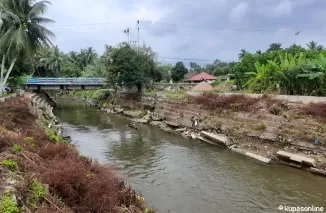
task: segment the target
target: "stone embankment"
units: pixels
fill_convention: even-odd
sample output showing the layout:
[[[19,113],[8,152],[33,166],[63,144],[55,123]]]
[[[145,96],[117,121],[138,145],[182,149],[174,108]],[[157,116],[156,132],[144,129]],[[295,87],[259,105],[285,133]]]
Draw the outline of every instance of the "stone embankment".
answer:
[[[115,95],[112,95],[98,106],[103,112],[121,114],[137,123],[149,124],[158,126],[165,131],[180,135],[184,137],[202,141],[210,144],[224,147],[264,163],[282,163],[290,166],[307,170],[320,175],[325,175],[326,171],[326,133],[324,125],[317,117],[301,113],[300,109],[305,109],[310,106],[300,103],[294,103],[270,99],[265,97],[251,98],[247,98],[237,95],[222,99],[222,103],[215,103],[212,105],[213,100],[209,100],[205,99],[197,101],[181,100],[167,100],[163,98],[155,96],[149,96],[131,93],[119,93]],[[285,155],[280,155],[286,153],[291,157],[284,158]]]

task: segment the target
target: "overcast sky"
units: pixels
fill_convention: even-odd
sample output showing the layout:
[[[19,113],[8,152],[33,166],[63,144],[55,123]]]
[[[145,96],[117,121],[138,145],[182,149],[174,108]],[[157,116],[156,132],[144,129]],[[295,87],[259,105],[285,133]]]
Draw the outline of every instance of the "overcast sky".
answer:
[[[72,0],[53,0],[46,16],[57,22],[49,27],[56,35],[55,43],[65,52],[73,50],[78,51],[82,48],[93,47],[101,54],[105,44],[114,45],[127,40],[127,36],[122,31],[128,27],[136,34],[136,21],[140,19],[140,40],[151,46],[160,57],[212,60],[216,59],[225,60],[237,60],[240,49],[245,49],[249,51],[263,50],[267,49],[269,44],[274,42],[281,43],[286,47],[294,43],[304,45],[311,40],[315,40],[326,47],[326,0],[200,0],[94,0],[90,1]],[[174,64],[177,60],[159,58],[160,59]],[[294,34],[300,30],[299,36]],[[98,23],[93,25],[80,25]],[[211,62],[207,61],[199,64]]]

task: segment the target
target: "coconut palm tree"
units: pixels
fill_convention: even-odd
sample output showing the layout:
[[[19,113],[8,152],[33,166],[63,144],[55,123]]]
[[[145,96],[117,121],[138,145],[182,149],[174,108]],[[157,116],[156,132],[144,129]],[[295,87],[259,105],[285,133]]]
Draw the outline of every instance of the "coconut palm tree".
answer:
[[[46,55],[44,55],[39,61],[39,65],[37,66],[42,66],[52,71],[52,73],[56,76],[58,76],[60,73],[63,61],[64,60],[60,51],[58,47],[59,46],[56,46],[52,48],[48,54],[46,51]]]
[[[1,0],[0,3],[0,52],[2,55],[0,85],[0,94],[1,94],[11,72],[18,58],[23,57],[29,58],[33,60],[33,58],[38,48],[43,45],[51,45],[50,37],[55,37],[53,33],[43,26],[46,24],[53,23],[54,21],[41,16],[47,9],[51,2],[45,1],[40,1],[33,4],[33,1],[29,0]],[[9,66],[6,70],[6,62],[9,62]]]
[[[280,43],[274,43],[270,44],[268,49],[267,52],[274,51],[282,50],[282,46],[281,48],[282,44]]]
[[[247,54],[249,53],[244,49],[241,49],[239,54],[238,55],[238,56],[240,60]]]
[[[322,45],[318,45],[318,42],[314,41],[310,41],[307,45],[307,48],[310,50],[322,50],[323,48],[323,46]]]

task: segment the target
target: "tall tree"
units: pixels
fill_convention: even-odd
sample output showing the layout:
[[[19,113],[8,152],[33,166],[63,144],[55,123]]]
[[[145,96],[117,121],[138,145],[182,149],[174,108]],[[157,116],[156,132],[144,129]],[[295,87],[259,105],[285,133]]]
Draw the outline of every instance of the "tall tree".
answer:
[[[49,54],[46,55],[41,58],[38,66],[44,66],[45,68],[50,70],[55,76],[59,76],[62,66],[64,60],[62,55],[57,45],[50,50]]]
[[[317,44],[319,43],[315,41],[311,41],[307,44],[307,48],[310,50],[322,50],[323,48],[323,46]]]
[[[171,74],[171,78],[175,81],[177,82],[181,80],[184,76],[184,75],[188,73],[188,71],[186,67],[184,66],[183,62],[177,62],[175,66],[172,69]]]
[[[201,65],[200,67],[196,62],[190,62],[190,68],[189,72],[192,73],[200,73],[202,68],[201,69]]]
[[[247,54],[249,53],[244,49],[241,49],[239,54],[238,55],[238,56],[240,60]]]
[[[272,43],[271,45],[270,43],[268,50],[267,48],[267,52],[274,51],[282,50],[282,46],[281,48],[282,44],[280,43]]]
[[[47,10],[47,7],[51,2],[46,1],[40,1],[33,4],[33,1],[29,0],[1,0],[0,5],[0,51],[2,55],[0,79],[0,95],[3,91],[3,89],[19,57],[25,57],[33,60],[36,50],[43,45],[51,45],[50,37],[55,37],[53,33],[44,27],[44,24],[53,23],[54,21],[40,16]],[[7,68],[6,62],[10,64]]]

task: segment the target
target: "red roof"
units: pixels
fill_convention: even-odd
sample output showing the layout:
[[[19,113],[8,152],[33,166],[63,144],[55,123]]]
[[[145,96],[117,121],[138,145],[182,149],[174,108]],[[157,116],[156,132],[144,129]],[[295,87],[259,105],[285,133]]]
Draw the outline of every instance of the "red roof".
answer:
[[[187,81],[195,81],[210,80],[217,80],[217,78],[216,77],[209,74],[205,72],[203,72],[201,73],[196,75],[191,77],[191,78],[184,80]]]

